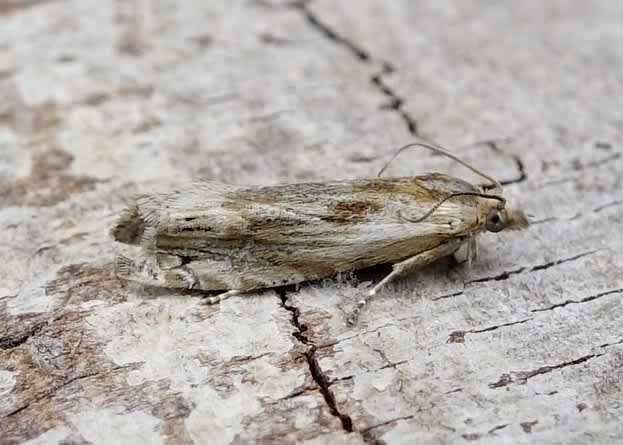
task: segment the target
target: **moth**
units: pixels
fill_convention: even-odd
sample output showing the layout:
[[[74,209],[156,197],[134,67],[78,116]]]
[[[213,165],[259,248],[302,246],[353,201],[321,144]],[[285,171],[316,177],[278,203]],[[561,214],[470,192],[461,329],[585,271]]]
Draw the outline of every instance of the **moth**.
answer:
[[[231,296],[255,290],[295,284],[384,263],[392,263],[392,271],[363,296],[347,319],[348,324],[354,324],[361,310],[379,290],[397,278],[454,252],[466,244],[468,262],[477,258],[477,235],[483,232],[495,232],[525,228],[529,223],[524,213],[507,205],[499,182],[440,147],[422,143],[413,143],[401,148],[392,159],[405,149],[420,146],[449,157],[487,180],[490,184],[478,185],[440,173],[431,173],[409,177],[381,178],[385,165],[376,178],[261,186],[239,186],[207,181],[191,182],[168,191],[137,196],[123,212],[111,231],[113,238],[122,243],[140,246],[139,252],[133,259],[120,254],[115,261],[118,277],[150,286],[222,291],[206,299],[207,304],[217,303]]]

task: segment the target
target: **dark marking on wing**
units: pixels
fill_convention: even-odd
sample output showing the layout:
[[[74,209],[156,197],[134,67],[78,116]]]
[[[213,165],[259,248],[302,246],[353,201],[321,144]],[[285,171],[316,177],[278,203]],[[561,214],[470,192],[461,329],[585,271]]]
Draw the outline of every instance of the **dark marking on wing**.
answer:
[[[339,201],[328,205],[327,209],[328,211],[327,215],[321,217],[323,221],[342,222],[359,221],[364,219],[368,214],[377,212],[383,209],[383,204],[377,200],[361,200],[357,201]]]
[[[333,211],[340,213],[349,213],[353,215],[361,215],[370,212],[378,211],[383,207],[381,203],[377,201],[356,201],[350,202],[346,201],[338,202],[331,206]]]

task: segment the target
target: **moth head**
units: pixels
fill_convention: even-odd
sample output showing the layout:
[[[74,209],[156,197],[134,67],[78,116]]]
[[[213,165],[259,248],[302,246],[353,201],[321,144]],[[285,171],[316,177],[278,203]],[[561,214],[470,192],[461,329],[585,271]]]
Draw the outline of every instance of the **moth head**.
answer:
[[[486,230],[490,232],[499,232],[503,230],[519,230],[528,227],[528,218],[522,210],[509,207],[506,206],[506,202],[502,201],[495,206],[490,208],[486,214],[485,225]]]
[[[490,183],[475,189],[452,192],[440,200],[421,216],[416,219],[402,217],[408,221],[414,223],[423,221],[429,217],[447,201],[456,197],[470,196],[480,198],[477,205],[476,218],[478,230],[486,229],[491,232],[499,232],[503,230],[518,230],[528,227],[528,217],[519,209],[507,207],[506,200],[502,195],[503,191],[502,185],[499,181],[464,161],[437,145],[428,143],[414,142],[400,148],[377,174],[379,178],[392,161],[402,152],[407,149],[419,146],[443,155],[461,164],[483,178],[487,179]],[[500,151],[493,143],[489,143],[495,150]]]

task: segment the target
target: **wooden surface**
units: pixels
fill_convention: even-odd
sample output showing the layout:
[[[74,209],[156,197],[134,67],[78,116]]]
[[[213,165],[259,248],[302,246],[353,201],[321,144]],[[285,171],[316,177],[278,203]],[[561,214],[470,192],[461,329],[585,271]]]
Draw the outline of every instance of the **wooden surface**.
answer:
[[[623,13],[620,2],[571,0],[507,2],[326,1],[303,3],[239,0],[225,2],[0,0],[0,444],[283,444],[388,444],[495,443],[609,444],[623,441],[623,242],[622,237]],[[418,139],[437,141],[505,182],[507,197],[533,216],[528,231],[481,236],[479,263],[470,268],[444,260],[388,288],[366,309],[355,329],[345,326],[345,316],[367,286],[387,269],[302,285],[299,290],[262,292],[230,299],[217,306],[202,306],[197,296],[175,291],[154,292],[122,284],[112,275],[112,257],[125,249],[108,238],[108,228],[133,192],[195,176],[245,185],[373,176],[398,145]],[[471,177],[451,162],[424,152],[412,152],[391,167],[392,174],[438,171]]]

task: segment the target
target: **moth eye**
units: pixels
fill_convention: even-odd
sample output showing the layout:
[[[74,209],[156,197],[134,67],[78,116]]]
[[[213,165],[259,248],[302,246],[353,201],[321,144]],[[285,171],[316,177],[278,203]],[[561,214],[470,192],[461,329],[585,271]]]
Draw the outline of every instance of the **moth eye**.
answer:
[[[507,223],[506,213],[496,209],[492,209],[487,215],[486,224],[486,229],[491,232],[498,232],[504,229]]]

